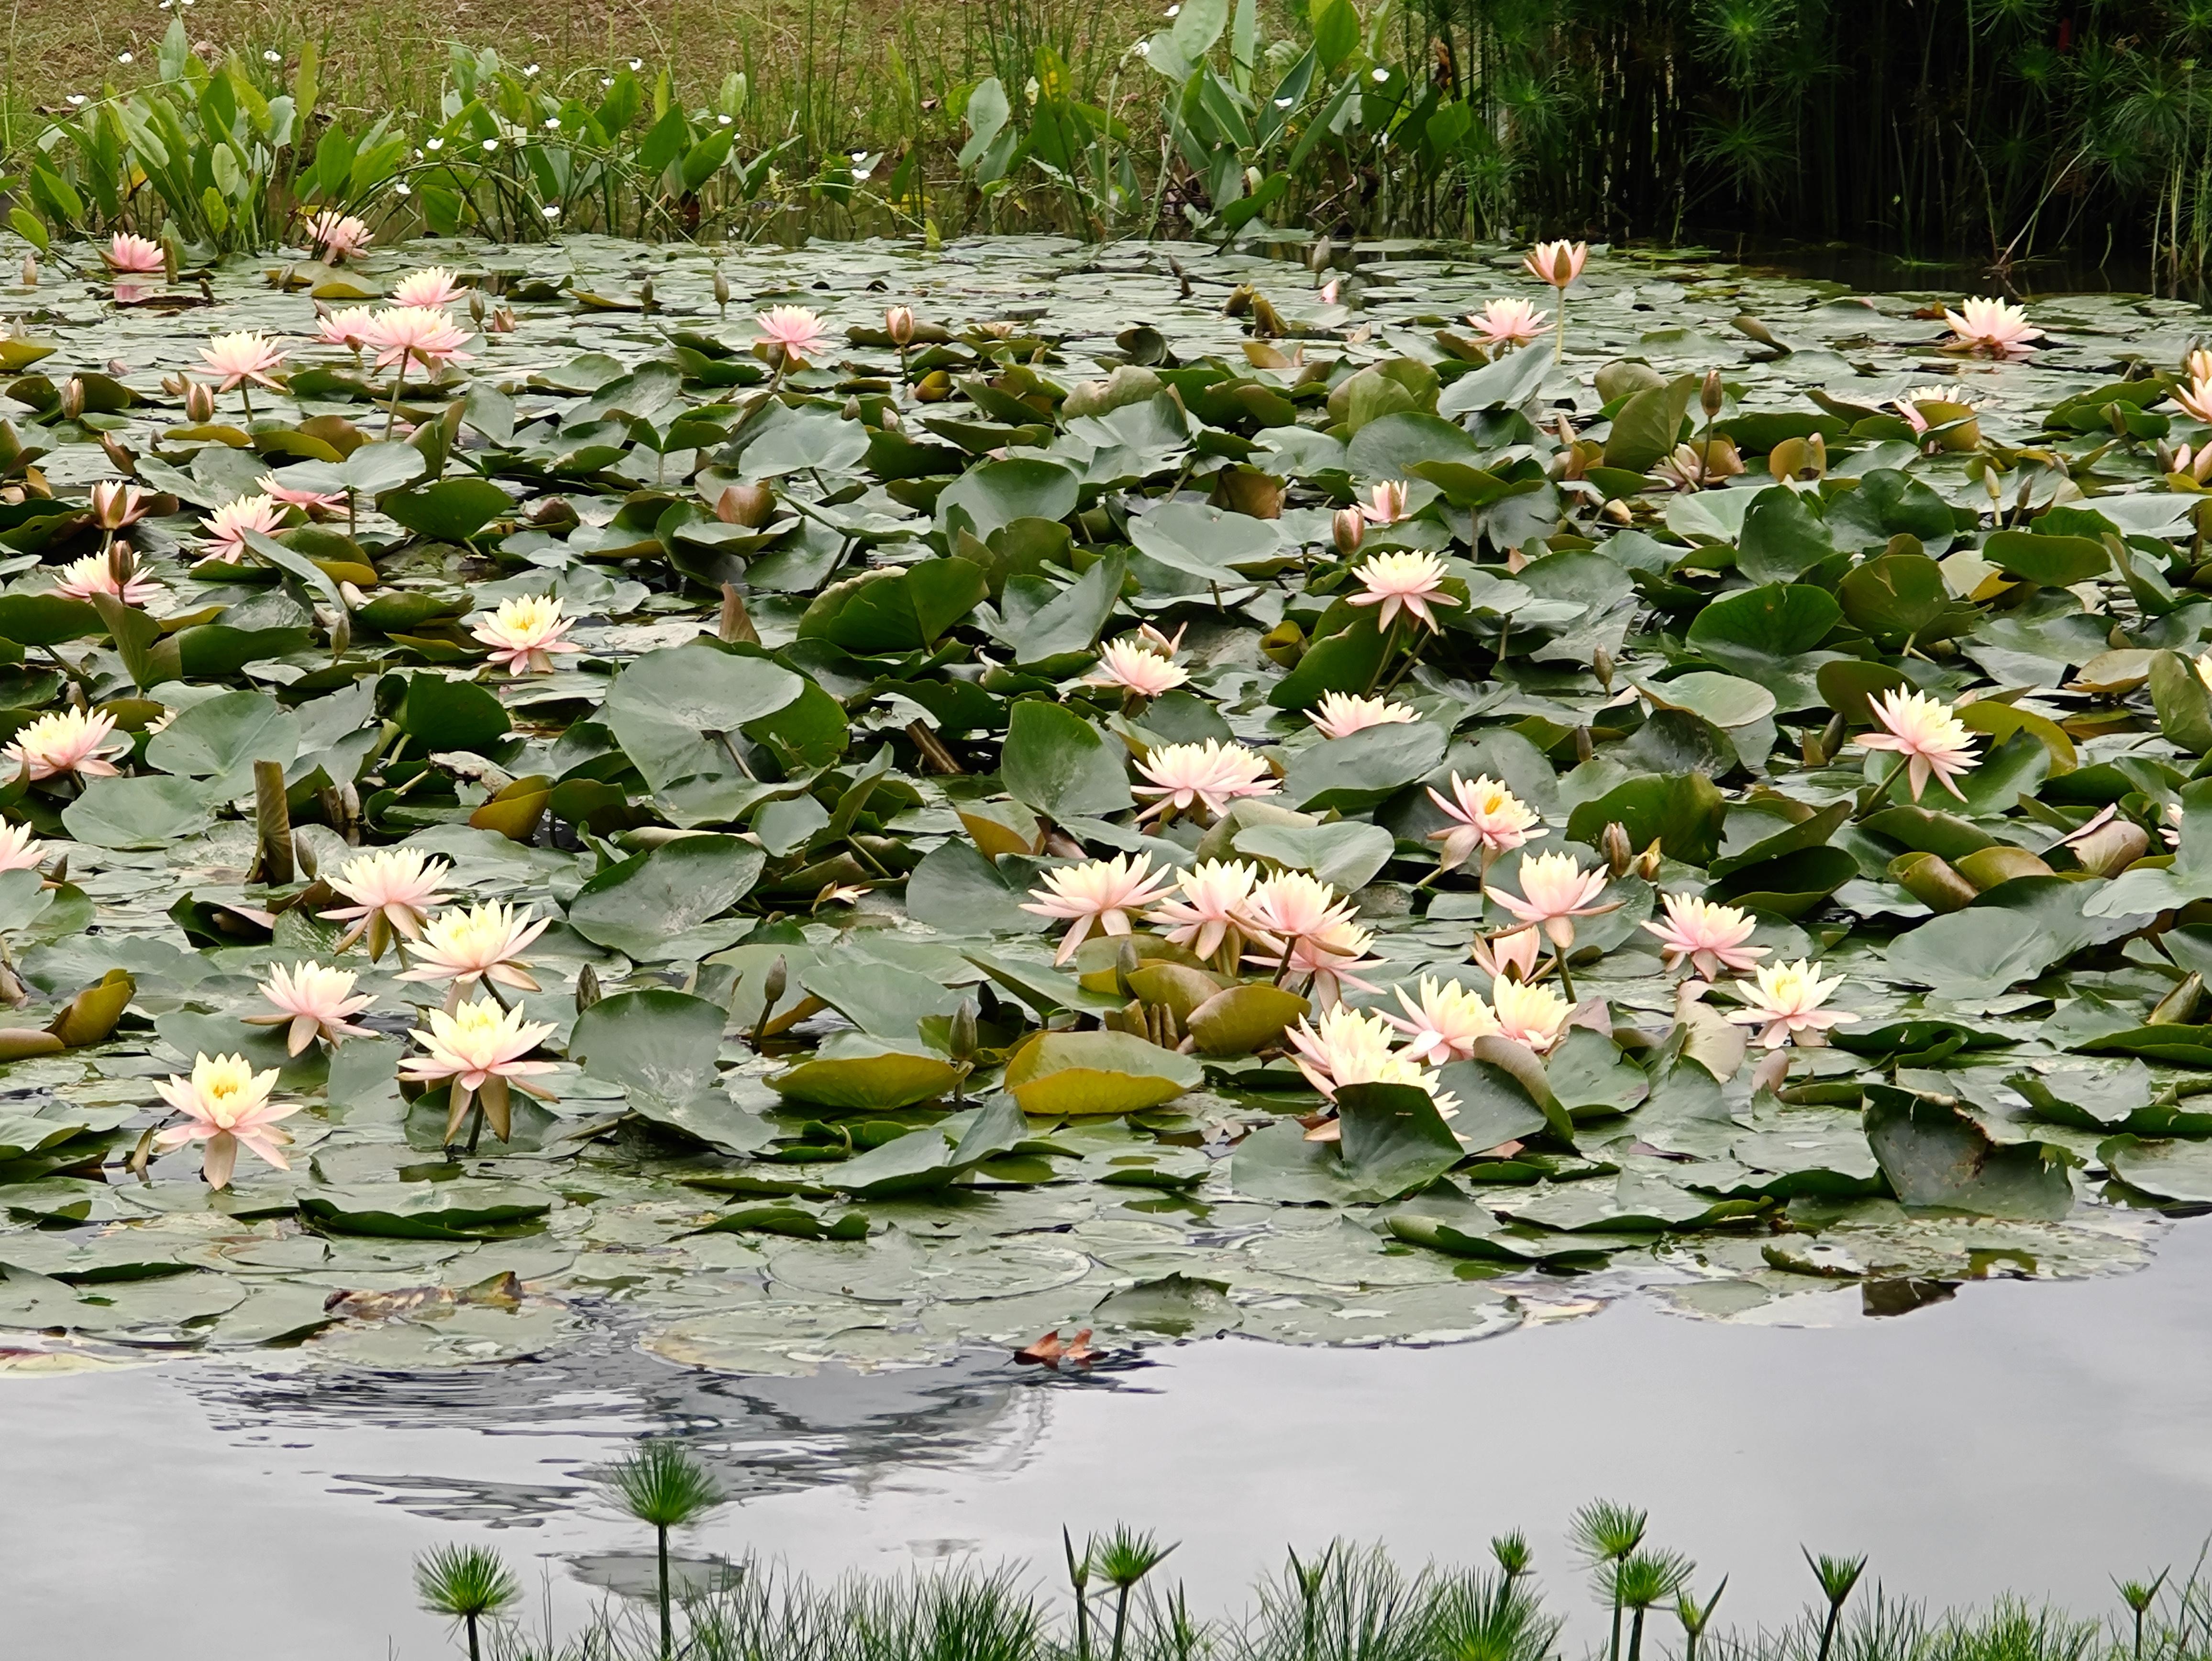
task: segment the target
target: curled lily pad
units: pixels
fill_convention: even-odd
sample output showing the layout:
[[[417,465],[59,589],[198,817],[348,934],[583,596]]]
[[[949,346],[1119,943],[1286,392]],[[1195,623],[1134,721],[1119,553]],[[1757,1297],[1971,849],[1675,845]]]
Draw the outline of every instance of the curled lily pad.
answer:
[[[948,1060],[915,1040],[894,1041],[864,1033],[837,1033],[824,1040],[814,1055],[769,1077],[768,1083],[780,1094],[794,1100],[847,1111],[889,1110],[928,1102],[949,1092],[959,1074]]]
[[[1046,1032],[1028,1042],[1008,1060],[1004,1086],[1026,1112],[1033,1115],[1079,1116],[1141,1111],[1170,1102],[1201,1082],[1202,1070],[1194,1060],[1127,1033],[1104,1031],[1091,1032]]]

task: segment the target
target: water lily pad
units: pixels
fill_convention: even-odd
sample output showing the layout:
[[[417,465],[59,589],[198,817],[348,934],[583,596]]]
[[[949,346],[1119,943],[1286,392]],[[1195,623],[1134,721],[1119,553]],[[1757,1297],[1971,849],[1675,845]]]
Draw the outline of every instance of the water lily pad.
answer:
[[[1168,1103],[1202,1081],[1202,1068],[1190,1058],[1150,1043],[1130,1034],[1104,1031],[1091,1032],[1045,1032],[1023,1046],[1008,1061],[1004,1086],[1027,1113],[1040,1116],[1091,1116],[1140,1111]]]

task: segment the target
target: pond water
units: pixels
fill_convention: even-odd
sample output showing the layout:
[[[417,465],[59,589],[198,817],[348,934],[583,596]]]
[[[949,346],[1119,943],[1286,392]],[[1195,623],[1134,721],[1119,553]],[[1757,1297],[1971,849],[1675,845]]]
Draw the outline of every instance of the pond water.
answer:
[[[2045,1591],[2081,1609],[2109,1603],[2108,1576],[2187,1562],[2212,1525],[2212,1232],[2158,1209],[2212,1201],[2206,1116],[2175,1110],[2212,1062],[2212,1025],[2143,1024],[2191,972],[2212,976],[2201,928],[2134,936],[2212,889],[2212,713],[2161,725],[2153,665],[2212,636],[2212,604],[2191,587],[2197,493],[2153,441],[2199,431],[2135,403],[2061,411],[2201,343],[2203,313],[2179,301],[2085,291],[2038,311],[2051,339],[2031,362],[1962,362],[1929,302],[1956,298],[1953,272],[1882,270],[1896,293],[1848,297],[1822,286],[1846,268],[1626,259],[1591,271],[1568,301],[1572,345],[1475,368],[1455,320],[1516,277],[1516,255],[1423,258],[1414,248],[1352,250],[1342,292],[1244,256],[1208,258],[1193,282],[1149,252],[1042,244],[801,252],[748,260],[740,309],[799,297],[830,312],[870,373],[808,369],[742,467],[805,505],[821,536],[713,517],[714,467],[764,380],[700,252],[598,244],[480,255],[520,311],[441,391],[483,474],[413,490],[424,453],[366,438],[378,387],[334,360],[293,383],[301,419],[396,465],[410,489],[373,490],[324,459],[294,482],[335,481],[393,595],[377,644],[316,643],[310,599],[196,576],[186,505],[214,509],[259,482],[264,451],[218,436],[148,453],[142,475],[175,506],[150,568],[289,654],[205,715],[225,675],[129,701],[165,727],[143,766],[50,812],[80,891],[19,881],[23,978],[62,1007],[80,989],[121,988],[84,1053],[28,1058],[0,1075],[10,1102],[0,1423],[8,1431],[7,1633],[26,1653],[337,1657],[446,1652],[441,1623],[413,1612],[408,1568],[424,1547],[485,1539],[543,1578],[547,1621],[572,1631],[607,1590],[643,1579],[640,1536],[593,1497],[589,1479],[647,1432],[690,1439],[744,1502],[717,1515],[685,1549],[831,1574],[975,1556],[1050,1568],[1062,1522],[1082,1532],[1120,1518],[1183,1541],[1174,1565],[1202,1609],[1232,1604],[1288,1542],[1382,1537],[1406,1557],[1473,1560],[1492,1531],[1528,1528],[1555,1588],[1570,1511],[1598,1496],[1650,1506],[1657,1539],[1730,1576],[1735,1621],[1785,1616],[1808,1586],[1801,1542],[1867,1551],[1892,1589],[1942,1601]],[[1095,847],[1194,857],[1195,824],[1177,841],[1097,815],[1133,811],[1118,753],[1097,735],[1272,745],[1301,774],[1255,842],[1364,896],[1398,983],[1461,974],[1472,932],[1504,921],[1481,891],[1425,872],[1430,777],[1495,767],[1551,815],[1614,803],[1650,861],[1589,915],[1577,974],[1593,1011],[1540,1068],[1467,1072],[1463,1117],[1420,1104],[1425,1143],[1361,1144],[1409,1107],[1352,1104],[1340,1152],[1299,1123],[1317,1101],[1260,1040],[1101,1072],[1124,1106],[997,1096],[955,1125],[930,1104],[968,1075],[915,1049],[974,988],[990,991],[996,1069],[1031,1020],[1066,1010],[1123,1013],[1118,955],[1051,963],[1018,898],[1049,844],[1015,783]],[[411,988],[362,970],[385,1001],[328,1060],[243,1023],[283,953],[335,953],[302,881],[280,917],[225,757],[329,764],[384,794],[379,832],[452,860],[453,887],[564,911],[526,1012],[556,1036],[558,1103],[467,1161],[442,1153],[454,1130],[394,1086]],[[807,686],[830,733],[811,760],[798,727],[775,818],[723,721],[665,737],[644,714],[758,659],[681,646],[709,619],[724,572],[750,583],[763,653],[793,651],[842,617],[861,580],[904,583],[970,521],[936,516],[986,468],[1042,468],[1055,496],[991,498],[995,534],[1020,522],[1072,558],[1082,489],[1143,502],[1097,614],[982,712],[981,680],[933,678],[933,654],[857,618],[795,659],[847,691]],[[1263,652],[1358,483],[1443,469],[1399,552],[1549,553],[1477,568],[1449,673],[1425,674],[1402,751],[1355,767],[1310,732]],[[1681,1003],[1638,924],[1709,874],[1776,907],[1755,949],[1846,974],[1856,1043],[1815,1052],[1786,1104],[1721,1043],[1730,1025]],[[1823,740],[1832,636],[1880,671],[1857,687],[1997,695],[1973,821],[1893,810],[1847,829],[1845,802],[1894,787]],[[307,1109],[293,1168],[200,1185],[190,1149],[136,1186],[121,1164],[158,1109],[154,1079],[234,1047],[283,1070]],[[1078,719],[1113,776],[1094,797],[1046,776],[1067,727],[1028,718],[1079,701],[1097,638],[1134,569],[1133,613],[1174,629],[1208,702],[1130,727],[1125,709]],[[489,592],[496,522],[504,598],[540,599],[556,572],[599,666],[572,666],[498,701],[437,666],[474,649],[433,636]],[[71,289],[47,310],[72,359],[141,365],[104,397],[125,410],[199,344],[167,314]],[[579,787],[549,812],[610,830],[737,825],[620,861],[478,818],[483,744],[516,779]],[[1649,472],[1676,439],[1690,383],[1723,364],[1723,432],[1765,475],[1718,490],[1660,490]],[[2124,890],[2057,839],[2119,808],[2143,840],[2178,820],[2180,878],[2144,868]],[[1876,561],[1952,634],[1938,659],[1869,580],[1849,628],[1811,579]],[[1895,861],[1944,849],[1990,875],[1979,910],[1936,918]],[[1280,513],[1223,514],[1185,489],[1199,465],[1258,457]],[[307,297],[235,270],[223,276],[222,321],[298,331]],[[1016,1368],[1011,1343],[1094,1325],[1114,1359],[1087,1378]],[[886,296],[942,313],[945,338],[909,362],[872,332]],[[967,740],[950,774],[897,751],[938,698]],[[59,488],[91,483],[108,460],[80,430],[50,421]],[[1771,629],[1724,572],[1816,607],[1818,627]],[[937,861],[902,899],[844,854]],[[1084,389],[1085,415],[1024,403],[1038,362]],[[883,417],[918,367],[934,446]],[[460,522],[429,514],[429,490],[506,480]],[[405,766],[363,773],[398,707],[413,724]],[[788,970],[806,1014],[771,1056],[763,1043]],[[1270,338],[1246,335],[1248,284],[1278,284]],[[990,612],[988,649],[1029,650],[1018,623]],[[315,824],[299,843],[332,862],[354,850]],[[112,692],[161,691],[100,660]],[[1747,502],[1784,505],[1747,546]]]
[[[161,1654],[175,1661],[270,1652],[413,1657],[446,1652],[439,1623],[412,1610],[405,1579],[413,1552],[455,1537],[492,1543],[538,1582],[556,1625],[572,1630],[605,1585],[640,1571],[636,1533],[592,1502],[585,1482],[618,1439],[655,1429],[689,1437],[744,1497],[687,1542],[696,1555],[765,1553],[823,1577],[964,1557],[1027,1559],[1046,1579],[1055,1532],[1127,1520],[1183,1541],[1175,1562],[1202,1607],[1231,1607],[1288,1541],[1380,1537],[1408,1559],[1474,1557],[1494,1530],[1526,1526],[1556,1590],[1570,1561],[1561,1528],[1572,1506],[1601,1494],[1649,1505],[1657,1537],[1732,1575],[1726,1609],[1743,1623],[1785,1618],[1808,1583],[1796,1550],[1868,1550],[1889,1590],[1961,1603],[2014,1587],[2100,1612],[2111,1599],[2107,1577],[2190,1562],[2212,1524],[2212,1230],[2179,1228],[2142,1274],[2065,1285],[1978,1284],[1902,1318],[1867,1319],[1856,1289],[1794,1311],[1813,1329],[1685,1319],[1632,1298],[1597,1315],[1462,1346],[1371,1350],[1285,1347],[1231,1337],[1156,1349],[1135,1369],[1080,1380],[1048,1378],[981,1351],[938,1368],[791,1379],[715,1378],[622,1351],[429,1378],[199,1364],[25,1380],[6,1396],[10,1497],[0,1524],[16,1652]]]

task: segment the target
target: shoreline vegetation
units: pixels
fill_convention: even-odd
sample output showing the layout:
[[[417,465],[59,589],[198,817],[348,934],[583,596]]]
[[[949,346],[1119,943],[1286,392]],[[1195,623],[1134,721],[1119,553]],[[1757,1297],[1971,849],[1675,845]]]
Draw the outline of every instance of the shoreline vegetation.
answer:
[[[664,1541],[657,1599],[607,1602],[575,1635],[526,1629],[519,1582],[497,1554],[483,1547],[443,1547],[418,1558],[416,1580],[426,1609],[454,1618],[456,1642],[475,1661],[1553,1661],[1574,1651],[1565,1610],[1578,1597],[1595,1605],[1600,1628],[1581,1652],[1591,1661],[2195,1661],[2212,1652],[2212,1586],[2198,1558],[2113,1585],[2118,1608],[2101,1620],[2008,1593],[1978,1607],[1940,1609],[1887,1594],[1865,1557],[1802,1554],[1815,1591],[1798,1615],[1778,1628],[1741,1628],[1724,1622],[1730,1577],[1654,1542],[1646,1512],[1595,1501],[1569,1519],[1570,1562],[1540,1566],[1520,1531],[1494,1536],[1480,1567],[1405,1566],[1382,1546],[1338,1539],[1316,1550],[1289,1549],[1280,1569],[1260,1579],[1243,1611],[1200,1615],[1170,1567],[1176,1544],[1123,1526],[1080,1542],[1063,1530],[1060,1585],[1046,1586],[1032,1565],[969,1566],[817,1582],[756,1555],[719,1566],[686,1564],[690,1580],[671,1597]],[[702,1482],[705,1469],[672,1444],[647,1441],[627,1463],[691,1468]]]
[[[176,230],[195,249],[273,248],[312,208],[362,213],[391,241],[421,226],[514,239],[574,229],[734,240],[1050,230],[1088,239],[1529,238],[1561,233],[1647,246],[1758,233],[1986,261],[1998,277],[2036,257],[2149,264],[2167,281],[2199,272],[2212,246],[2212,78],[2194,72],[2206,25],[2189,6],[2112,9],[1894,0],[1658,0],[1595,10],[1557,0],[1189,0],[1179,6],[913,0],[664,0],[523,21],[398,0],[301,11],[243,0],[28,8],[17,0],[7,20],[0,139],[20,200],[53,233]]]

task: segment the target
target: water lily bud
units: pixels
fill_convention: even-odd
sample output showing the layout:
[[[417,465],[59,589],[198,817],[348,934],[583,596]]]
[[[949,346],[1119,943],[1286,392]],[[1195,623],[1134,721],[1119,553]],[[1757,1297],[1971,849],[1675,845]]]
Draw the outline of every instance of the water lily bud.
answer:
[[[1656,880],[1663,858],[1662,838],[1655,837],[1649,846],[1635,857],[1631,867],[1632,873],[1648,882]]]
[[[2204,986],[2202,974],[2192,971],[2157,1004],[2146,1019],[2146,1025],[2193,1024],[2204,999]]]
[[[192,381],[185,393],[185,408],[187,420],[196,425],[204,425],[212,422],[216,413],[215,396],[211,386],[204,382]]]
[[[1700,407],[1709,421],[1717,418],[1724,404],[1724,390],[1719,370],[1708,370],[1703,382],[1700,393]]]
[[[881,411],[879,423],[880,430],[895,434],[902,430],[902,423],[896,409],[887,403]]]
[[[579,1015],[602,1000],[604,994],[594,966],[587,963],[581,967],[578,976],[574,995],[575,1007]]]
[[[1594,757],[1594,741],[1589,727],[1586,725],[1577,725],[1574,730],[1574,749],[1578,763],[1588,762]]]
[[[1123,995],[1133,998],[1137,995],[1128,978],[1140,969],[1141,960],[1135,941],[1126,937],[1121,941],[1117,952],[1115,968],[1117,988]]]
[[[112,544],[108,551],[107,563],[110,575],[118,593],[124,590],[137,574],[137,563],[134,551],[127,542],[118,540]]]
[[[649,313],[656,308],[657,301],[655,288],[649,274],[640,283],[638,292],[641,310]]]
[[[26,252],[21,266],[21,283],[25,288],[34,288],[38,285],[40,272],[38,263],[33,254]]]
[[[1820,733],[1820,741],[1824,759],[1832,758],[1840,752],[1845,739],[1847,727],[1844,716],[1839,713],[1832,715]]]
[[[92,486],[88,502],[96,523],[105,531],[117,531],[136,521],[145,514],[144,494],[135,487],[118,481],[103,481]]]
[[[951,1058],[957,1062],[965,1062],[974,1055],[977,1043],[977,1010],[972,999],[963,998],[951,1018],[949,1030],[949,1047]]]
[[[190,378],[181,374],[163,374],[160,383],[162,390],[172,397],[182,399],[187,396],[192,383]]]
[[[481,331],[484,323],[486,313],[485,299],[481,290],[471,293],[469,307],[469,311],[472,321]]]
[[[1599,647],[1593,652],[1592,665],[1593,672],[1600,682],[1602,690],[1609,693],[1614,670],[1614,661],[1610,653],[1604,648]]]
[[[1942,914],[1962,910],[1976,897],[1978,890],[1946,861],[1933,853],[1917,852],[1901,855],[1889,866],[1889,876],[1934,911]]]
[[[788,968],[787,957],[780,954],[769,966],[763,978],[763,1022],[783,998],[787,989]]]
[[[328,636],[334,659],[342,657],[349,650],[351,644],[351,619],[349,611],[338,610],[328,624]]]
[[[135,474],[137,456],[112,433],[101,433],[100,436],[100,443],[109,461],[119,472],[128,476]]]
[[[718,307],[726,311],[732,296],[731,287],[725,274],[718,268],[713,272],[713,294]]]
[[[888,307],[885,313],[885,331],[895,345],[902,349],[910,344],[914,336],[915,319],[911,307],[901,305]]]
[[[1333,242],[1327,234],[1323,234],[1309,248],[1307,257],[1310,268],[1317,272],[1328,268],[1333,262],[1334,253]]]
[[[1598,846],[1599,850],[1607,861],[1609,874],[1617,879],[1627,873],[1633,856],[1634,851],[1625,825],[1616,820],[1607,824],[1601,832]]]
[[[2143,856],[2150,846],[2148,834],[2130,819],[2115,818],[2071,845],[2075,855],[2083,869],[2100,877],[2114,877]]]
[[[715,504],[715,514],[721,521],[755,529],[766,523],[774,511],[775,497],[770,487],[762,482],[726,487]]]
[[[82,417],[85,410],[86,388],[81,377],[72,376],[64,384],[60,392],[59,405],[61,412],[65,418],[73,421]]]
[[[1348,558],[1357,552],[1364,541],[1365,521],[1358,508],[1348,507],[1336,510],[1333,519],[1333,539],[1339,554]]]

